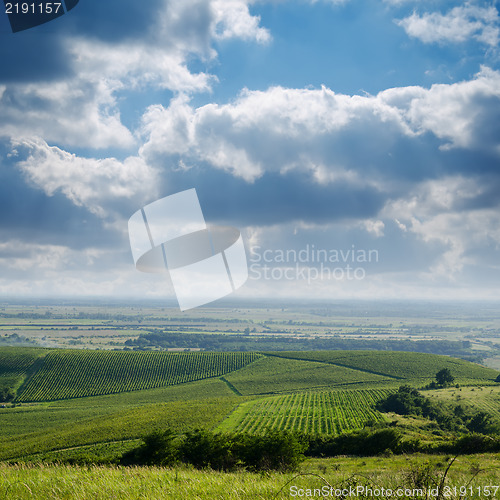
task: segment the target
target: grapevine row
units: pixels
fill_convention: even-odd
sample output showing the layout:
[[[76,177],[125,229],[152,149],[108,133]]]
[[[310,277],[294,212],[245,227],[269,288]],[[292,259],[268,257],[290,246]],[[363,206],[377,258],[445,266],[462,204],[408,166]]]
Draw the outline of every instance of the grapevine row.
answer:
[[[240,432],[261,433],[268,429],[289,430],[311,433],[337,434],[362,427],[369,420],[382,420],[383,416],[374,409],[374,403],[386,395],[391,391],[381,389],[371,389],[367,390],[355,390],[312,392],[304,392],[279,396],[265,397],[255,402],[242,417],[240,421],[236,424],[234,430]]]
[[[220,376],[239,369],[257,359],[258,355],[251,353],[184,353],[108,351],[75,351],[53,351],[47,355],[41,367],[28,382],[22,392],[18,397],[18,401],[45,401],[99,395],[154,388]]]

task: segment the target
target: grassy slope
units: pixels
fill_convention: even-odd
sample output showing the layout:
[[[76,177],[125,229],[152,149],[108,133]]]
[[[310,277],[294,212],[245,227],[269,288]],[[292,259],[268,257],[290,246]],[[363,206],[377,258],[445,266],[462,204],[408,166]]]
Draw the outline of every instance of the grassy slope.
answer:
[[[12,408],[0,409],[0,439],[11,437],[38,431],[42,428],[47,431],[58,428],[68,422],[78,423],[83,420],[102,417],[122,411],[126,411],[138,407],[144,407],[153,404],[195,400],[196,401],[215,398],[226,398],[236,396],[220,379],[209,379],[201,381],[163,388],[111,395],[83,398],[39,404],[25,404]]]
[[[213,428],[228,413],[236,406],[236,396],[224,398],[214,398],[198,401],[179,401],[167,403],[151,404],[146,406],[123,409],[110,413],[91,418],[80,419],[76,424],[72,419],[51,428],[3,439],[0,454],[0,460],[9,459],[42,452],[104,442],[133,439],[140,437],[154,430],[169,427],[179,432],[191,428],[201,427],[206,428]]]
[[[484,411],[495,416],[500,420],[500,386],[486,387],[466,387],[443,389],[425,392],[425,396],[429,397],[432,399],[450,402],[461,405],[475,411]]]
[[[292,352],[264,353],[271,355],[286,358],[316,361],[365,371],[401,380],[406,379],[432,380],[437,371],[448,367],[457,380],[457,382],[476,381],[480,383],[493,382],[499,373],[495,370],[462,360],[454,358],[432,354],[405,352],[377,351],[310,351],[306,352]]]
[[[270,356],[259,360],[236,372],[229,374],[225,377],[242,395],[271,394],[290,392],[301,390],[316,390],[325,389],[337,386],[345,388],[350,387],[355,388],[362,385],[367,386],[390,383],[394,385],[394,379],[374,374],[318,362],[306,361]]]

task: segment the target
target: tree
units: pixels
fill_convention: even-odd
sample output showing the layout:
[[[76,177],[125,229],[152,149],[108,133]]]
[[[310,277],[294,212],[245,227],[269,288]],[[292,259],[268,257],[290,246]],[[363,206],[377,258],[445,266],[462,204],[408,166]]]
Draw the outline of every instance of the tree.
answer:
[[[423,408],[426,406],[426,398],[420,394],[417,390],[407,385],[399,386],[398,392],[391,394],[386,398],[377,403],[377,408],[379,411],[392,412],[402,415],[422,415]]]
[[[154,431],[143,438],[144,443],[138,448],[136,448],[124,454],[121,459],[121,463],[127,465],[133,464],[146,465],[154,465],[169,466],[174,464],[178,461],[179,457],[178,445],[175,433],[169,429],[162,431]]]
[[[437,372],[435,377],[437,382],[440,386],[445,387],[453,383],[454,379],[453,375],[452,375],[450,370],[447,368],[443,368],[443,369]]]
[[[214,433],[210,431],[202,429],[186,432],[180,446],[180,455],[183,462],[192,464],[197,468],[205,468],[209,467],[215,470],[233,470],[238,464],[238,458],[234,452],[236,438],[231,434]]]
[[[492,419],[490,414],[481,411],[472,416],[466,425],[469,430],[476,433],[487,434],[492,425]]]
[[[11,388],[5,387],[1,388],[0,389],[0,402],[7,402],[12,401],[15,397],[15,395]]]
[[[277,470],[283,472],[295,470],[300,463],[305,458],[304,454],[309,444],[304,436],[294,433],[286,431],[269,430],[263,435],[239,434],[239,441],[236,446],[236,452],[240,456],[243,463],[252,471],[258,471]]]

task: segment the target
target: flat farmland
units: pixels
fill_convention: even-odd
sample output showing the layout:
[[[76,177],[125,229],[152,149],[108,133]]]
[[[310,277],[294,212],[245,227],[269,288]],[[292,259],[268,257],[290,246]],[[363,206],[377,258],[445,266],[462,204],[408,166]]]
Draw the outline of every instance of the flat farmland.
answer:
[[[293,349],[314,350],[314,341],[318,341],[325,349],[352,348],[364,341],[371,341],[369,348],[387,350],[417,350],[459,356],[482,357],[496,367],[500,358],[500,313],[493,305],[486,304],[482,307],[466,305],[460,306],[445,303],[430,307],[424,303],[407,303],[397,304],[370,302],[355,304],[342,303],[326,305],[288,304],[271,303],[264,305],[257,302],[250,307],[222,307],[202,308],[182,313],[175,307],[153,306],[149,305],[139,306],[91,303],[76,305],[28,305],[0,304],[0,345],[35,345],[39,346],[102,349],[137,349],[240,350],[244,347],[248,350],[286,349],[287,342]],[[443,346],[439,341],[456,342],[455,346]],[[343,347],[342,342],[351,342],[351,347]]]

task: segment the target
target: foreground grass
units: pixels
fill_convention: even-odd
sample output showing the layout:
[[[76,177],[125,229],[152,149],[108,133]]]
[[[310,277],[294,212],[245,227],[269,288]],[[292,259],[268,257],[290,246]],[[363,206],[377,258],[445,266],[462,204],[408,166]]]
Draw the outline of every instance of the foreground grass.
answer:
[[[471,487],[474,494],[466,494],[468,499],[483,498],[487,495],[477,495],[478,487],[500,485],[500,460],[498,455],[459,456],[445,473],[452,457],[420,456],[400,456],[394,457],[318,459],[305,462],[298,473],[281,474],[277,473],[256,474],[247,472],[227,473],[194,470],[183,468],[166,469],[153,467],[148,468],[49,466],[16,466],[0,465],[0,498],[31,499],[73,499],[77,500],[98,499],[131,499],[248,500],[293,498],[292,492],[301,489],[313,491],[326,486],[336,488],[390,488],[395,491],[399,488],[413,489],[438,484],[446,474],[444,485],[450,488],[450,495],[444,498],[460,498],[459,494],[455,495],[452,488]],[[374,496],[360,494],[355,498],[376,498]],[[376,495],[380,499],[386,499],[388,495]]]

